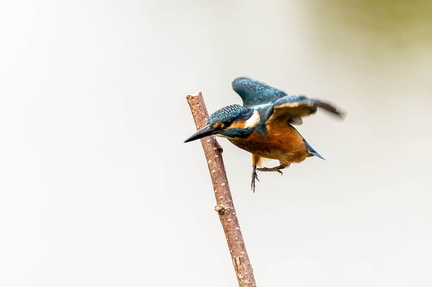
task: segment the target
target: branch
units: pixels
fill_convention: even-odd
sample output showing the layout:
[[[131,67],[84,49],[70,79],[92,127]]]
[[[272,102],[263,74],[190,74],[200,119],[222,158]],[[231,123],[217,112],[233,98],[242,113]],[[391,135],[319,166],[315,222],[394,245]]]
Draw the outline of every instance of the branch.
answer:
[[[210,136],[202,139],[201,140],[212,181],[216,201],[216,205],[215,209],[218,214],[226,237],[232,260],[238,281],[240,287],[255,287],[256,285],[252,267],[249,260],[236,214],[225,170],[222,155],[222,149],[214,137]],[[187,100],[191,110],[197,129],[200,129],[206,125],[208,116],[206,108],[201,92],[196,94],[187,96]]]

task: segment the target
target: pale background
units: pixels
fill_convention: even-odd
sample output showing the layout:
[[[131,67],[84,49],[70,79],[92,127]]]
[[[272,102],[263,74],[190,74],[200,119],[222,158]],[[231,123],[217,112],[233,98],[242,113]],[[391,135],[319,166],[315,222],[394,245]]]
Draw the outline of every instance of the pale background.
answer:
[[[298,93],[331,101],[348,112],[346,121],[338,121],[323,112],[307,119],[299,129],[313,147],[328,160],[311,158],[286,170],[284,175],[262,173],[254,195],[250,190],[250,155],[221,138],[227,171],[244,236],[259,286],[432,286],[432,114],[432,5],[430,1],[303,1],[299,0],[281,1],[51,1],[2,1],[0,12],[0,286],[238,286],[218,217],[213,210],[214,200],[206,165],[199,142],[182,143],[195,129],[184,95],[202,90],[210,112],[228,104],[240,103],[240,99],[230,88],[230,83],[236,76],[250,76],[293,94]]]

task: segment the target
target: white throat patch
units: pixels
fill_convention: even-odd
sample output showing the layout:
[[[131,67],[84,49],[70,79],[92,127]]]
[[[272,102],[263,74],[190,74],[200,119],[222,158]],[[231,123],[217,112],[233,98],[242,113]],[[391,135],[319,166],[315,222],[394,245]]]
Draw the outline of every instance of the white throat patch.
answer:
[[[256,127],[260,120],[260,116],[257,110],[254,110],[254,112],[252,116],[245,122],[245,124],[244,128],[251,128]]]

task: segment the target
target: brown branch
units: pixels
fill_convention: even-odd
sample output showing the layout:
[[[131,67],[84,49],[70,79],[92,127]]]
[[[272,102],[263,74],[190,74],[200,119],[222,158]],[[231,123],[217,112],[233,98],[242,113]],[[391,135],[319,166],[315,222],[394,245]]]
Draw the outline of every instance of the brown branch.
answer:
[[[226,174],[222,157],[222,149],[214,137],[211,136],[201,139],[202,146],[204,150],[213,185],[214,192],[217,204],[215,208],[218,214],[226,237],[232,260],[238,281],[240,287],[255,287],[256,285],[252,267],[249,260],[236,214]],[[200,129],[206,125],[208,116],[206,108],[201,92],[199,92],[195,95],[188,95],[187,98],[197,129]]]

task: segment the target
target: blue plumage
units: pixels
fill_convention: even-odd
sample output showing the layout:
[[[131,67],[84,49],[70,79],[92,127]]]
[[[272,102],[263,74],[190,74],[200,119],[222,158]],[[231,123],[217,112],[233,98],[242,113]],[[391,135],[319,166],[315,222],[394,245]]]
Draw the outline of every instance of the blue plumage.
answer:
[[[315,156],[324,159],[319,153],[312,148],[309,144],[292,125],[301,125],[303,117],[313,114],[320,108],[340,117],[344,116],[334,106],[321,100],[308,98],[303,95],[291,95],[261,82],[243,77],[235,79],[232,83],[233,90],[243,99],[243,106],[235,104],[227,106],[216,111],[209,118],[206,126],[186,140],[187,142],[211,135],[223,136],[237,146],[252,153],[253,170],[251,188],[255,190],[255,181],[258,177],[256,171],[276,171],[282,173],[280,170],[287,167],[292,163],[302,161],[309,156]],[[278,159],[281,165],[271,168],[264,167],[258,168],[263,158]]]
[[[314,155],[324,160],[326,159],[323,157],[311,147],[307,141],[303,138],[304,141],[309,152]]]
[[[233,104],[222,108],[216,111],[212,114],[210,115],[208,119],[208,123],[209,125],[213,125],[219,122],[227,124],[231,122],[234,119],[239,120],[243,119],[245,120],[249,118],[252,114],[253,113],[253,109],[241,106],[237,104]]]
[[[284,92],[260,82],[252,79],[243,77],[240,77],[235,79],[232,83],[232,87],[235,92],[239,94],[243,101],[243,105],[246,107],[250,107],[255,106],[262,104],[267,104],[273,102],[282,97],[286,95]]]

